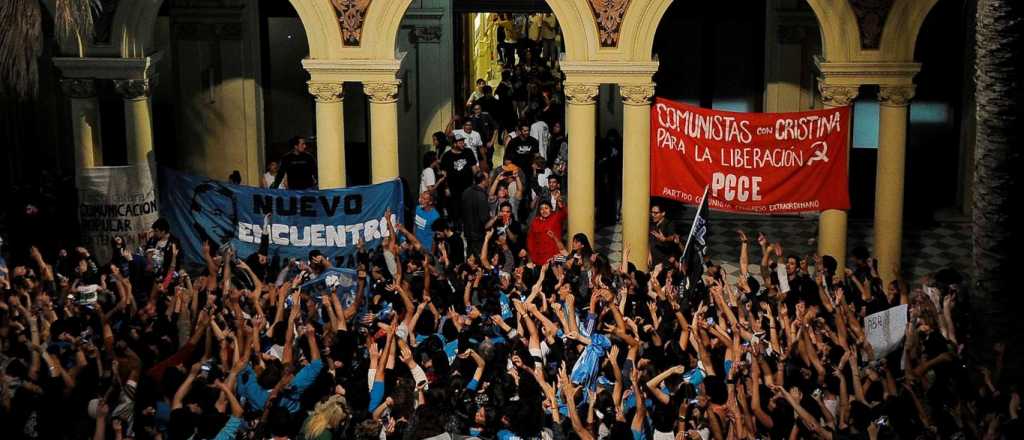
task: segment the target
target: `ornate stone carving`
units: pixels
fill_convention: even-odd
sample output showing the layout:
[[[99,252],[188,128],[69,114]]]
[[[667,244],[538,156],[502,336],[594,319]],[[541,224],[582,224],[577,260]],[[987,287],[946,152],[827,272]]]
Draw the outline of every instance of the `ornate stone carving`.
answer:
[[[325,103],[342,102],[344,96],[343,91],[344,91],[342,83],[315,83],[309,82],[308,87],[309,93],[315,97],[316,102]]]
[[[360,46],[361,42],[361,34],[364,23],[366,12],[372,0],[330,0],[336,11],[342,33],[343,45],[348,46]]]
[[[914,97],[916,87],[913,85],[904,85],[900,86],[884,86],[880,87],[878,97],[881,105],[897,107],[902,106],[907,106],[912,98]]]
[[[820,80],[818,86],[822,101],[827,105],[838,107],[850,105],[857,96],[859,92],[859,87],[855,86],[839,85],[829,85]]]
[[[391,103],[397,101],[399,82],[397,81],[379,81],[375,82],[367,82],[363,84],[364,92],[368,97],[371,103]]]
[[[623,19],[630,0],[588,0],[593,12],[599,32],[600,40],[601,47],[617,47]]]
[[[75,78],[66,78],[60,80],[60,83],[63,93],[69,97],[79,99],[92,97],[96,96],[96,89],[95,80],[91,79]]]
[[[151,89],[150,80],[140,79],[132,79],[128,80],[115,80],[114,82],[116,91],[126,99],[139,99],[148,97]]]
[[[646,106],[650,105],[653,96],[655,92],[655,87],[653,83],[648,85],[628,85],[620,87],[620,93],[623,99],[623,103],[626,105],[631,105]]]
[[[571,84],[565,84],[564,91],[567,101],[571,104],[592,104],[596,102],[596,98],[599,93],[599,84],[569,83]]]
[[[413,28],[412,39],[414,43],[435,43],[440,41],[442,33],[442,30],[440,26],[416,26]]]
[[[849,0],[850,5],[856,15],[859,28],[861,47],[864,49],[878,49],[887,16],[893,5],[894,0]]]

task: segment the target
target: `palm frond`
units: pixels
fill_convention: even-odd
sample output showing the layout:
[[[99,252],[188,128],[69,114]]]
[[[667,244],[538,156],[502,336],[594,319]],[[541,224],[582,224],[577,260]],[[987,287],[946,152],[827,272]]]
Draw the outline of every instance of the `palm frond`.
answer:
[[[93,16],[94,10],[103,8],[96,0],[56,0],[55,21],[57,36],[61,41],[77,41],[82,45],[91,41],[94,33],[94,23]]]
[[[35,97],[38,91],[38,60],[42,52],[42,25],[41,6],[38,0],[2,0],[0,4],[0,37],[0,85],[0,95],[10,95],[19,100]]]

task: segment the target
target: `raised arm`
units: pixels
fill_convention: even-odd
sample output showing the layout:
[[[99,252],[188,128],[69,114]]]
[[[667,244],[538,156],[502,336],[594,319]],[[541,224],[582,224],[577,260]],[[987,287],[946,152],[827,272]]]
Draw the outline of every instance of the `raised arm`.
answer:
[[[632,389],[637,401],[636,410],[631,425],[631,430],[634,434],[634,438],[636,438],[637,433],[644,433],[644,425],[647,417],[646,413],[645,394],[643,390],[638,383],[639,381],[639,370],[634,368],[631,372],[632,378]],[[659,399],[663,404],[667,404],[669,402]],[[647,388],[650,389],[649,383]],[[656,392],[660,393],[660,389]]]
[[[185,396],[190,392],[193,383],[200,371],[204,361],[199,361],[192,365],[188,374],[185,379],[178,388],[173,398],[171,408],[172,410],[182,408]]]
[[[301,299],[300,292],[297,290],[292,293],[292,302],[291,309],[287,323],[286,330],[286,339],[282,356],[282,363],[286,365],[292,363],[293,359],[294,336],[295,323],[299,316],[301,307],[300,303]]]
[[[799,402],[788,392],[780,386],[775,386],[774,390],[784,398],[796,412],[802,423],[811,431],[816,434],[819,438],[828,439],[832,439],[832,434],[822,428],[814,416],[813,416],[801,406]]]
[[[685,367],[681,365],[677,365],[664,371],[646,382],[646,386],[647,388],[657,400],[663,404],[668,404],[670,401],[670,396],[660,390],[660,384],[668,378],[674,375],[683,374],[685,371]],[[634,390],[636,386],[634,382]],[[643,402],[640,400],[637,401],[639,402]],[[638,406],[642,406],[639,403]]]
[[[749,263],[748,242],[748,238],[744,231],[740,230],[736,230],[740,239],[741,245],[739,266],[741,279],[745,279],[749,273]]]
[[[582,440],[594,440],[594,436],[585,426],[579,416],[576,406],[575,395],[578,389],[571,382],[568,377],[564,361],[559,372],[559,378],[560,386],[563,392],[573,429]],[[638,400],[638,406],[642,406],[642,400]]]

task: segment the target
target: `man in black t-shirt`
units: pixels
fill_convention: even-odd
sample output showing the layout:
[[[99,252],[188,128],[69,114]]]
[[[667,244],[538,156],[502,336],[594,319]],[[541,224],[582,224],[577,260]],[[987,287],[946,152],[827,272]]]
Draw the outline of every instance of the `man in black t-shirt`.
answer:
[[[287,185],[289,189],[299,190],[306,189],[315,189],[317,185],[316,172],[317,174],[317,165],[315,157],[307,151],[307,145],[304,138],[300,137],[295,137],[290,140],[290,144],[293,149],[282,157],[280,161],[280,168],[271,188],[278,188],[285,177],[287,177]]]
[[[511,160],[516,165],[525,172],[529,173],[533,159],[540,153],[539,141],[530,136],[530,126],[527,124],[520,124],[517,135],[509,141],[505,151],[505,159]],[[527,179],[531,178],[528,174]]]
[[[452,148],[443,154],[441,158],[441,168],[446,173],[448,185],[450,190],[450,196],[445,199],[449,202],[446,209],[450,218],[456,220],[452,224],[459,225],[461,218],[461,197],[463,192],[473,184],[473,176],[479,170],[477,160],[473,152],[465,148],[465,139],[457,138],[454,142]]]
[[[651,255],[651,263],[652,267],[658,264],[666,264],[671,257],[679,257],[680,251],[679,246],[676,241],[676,231],[673,222],[666,217],[666,212],[663,205],[656,203],[652,203],[650,209],[649,238],[649,251]]]

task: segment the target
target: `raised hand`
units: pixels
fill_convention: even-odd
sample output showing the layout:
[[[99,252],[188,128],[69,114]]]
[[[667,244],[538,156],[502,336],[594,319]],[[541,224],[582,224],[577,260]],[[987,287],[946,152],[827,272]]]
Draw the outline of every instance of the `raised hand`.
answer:
[[[415,363],[412,351],[405,342],[404,340],[399,340],[400,356],[401,361],[407,365]]]

